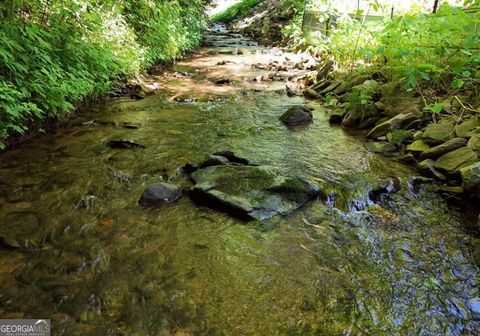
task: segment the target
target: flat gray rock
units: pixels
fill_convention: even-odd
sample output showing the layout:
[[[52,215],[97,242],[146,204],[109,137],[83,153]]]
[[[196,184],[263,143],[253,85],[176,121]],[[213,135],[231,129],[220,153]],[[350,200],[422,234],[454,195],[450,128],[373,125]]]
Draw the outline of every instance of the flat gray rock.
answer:
[[[467,140],[463,138],[454,138],[442,144],[431,148],[424,151],[420,154],[420,158],[421,160],[431,158],[437,158],[447,153],[462,147],[466,146],[467,142]]]
[[[415,141],[406,147],[406,151],[409,152],[417,153],[419,152],[423,152],[429,149],[431,147],[422,140],[417,140]]]
[[[446,180],[446,177],[434,167],[435,161],[432,159],[427,159],[422,161],[417,164],[417,168],[424,174],[428,176],[433,176],[441,180]]]
[[[473,136],[475,134],[472,130],[476,128],[479,124],[476,117],[472,117],[472,118],[466,120],[462,123],[456,126],[455,125],[455,130],[456,134],[458,137],[469,138]]]
[[[321,192],[317,186],[298,178],[278,175],[273,167],[261,166],[251,166],[230,164],[213,166],[198,170],[191,175],[196,184],[192,189],[190,193],[191,198],[197,203],[226,212],[238,218],[249,220],[263,220],[276,215],[285,215],[291,213],[303,205],[309,200],[318,196]]]
[[[477,155],[480,155],[480,134],[474,134],[468,141],[467,146],[469,147],[477,153]]]

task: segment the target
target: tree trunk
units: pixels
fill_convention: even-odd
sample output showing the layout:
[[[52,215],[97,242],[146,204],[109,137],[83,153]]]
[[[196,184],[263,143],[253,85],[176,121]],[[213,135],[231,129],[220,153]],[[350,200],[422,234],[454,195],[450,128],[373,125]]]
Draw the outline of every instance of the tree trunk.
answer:
[[[438,7],[440,0],[436,0],[434,2],[433,11],[434,15],[437,11],[438,9]]]

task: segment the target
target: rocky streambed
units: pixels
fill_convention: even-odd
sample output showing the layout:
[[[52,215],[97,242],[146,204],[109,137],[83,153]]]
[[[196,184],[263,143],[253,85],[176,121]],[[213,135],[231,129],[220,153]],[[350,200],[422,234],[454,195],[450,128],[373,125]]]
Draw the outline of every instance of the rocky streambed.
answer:
[[[54,335],[224,335],[293,334],[476,335],[480,330],[480,300],[475,249],[476,212],[447,201],[430,179],[392,157],[375,154],[365,148],[366,133],[358,138],[328,124],[332,113],[322,102],[304,98],[299,87],[316,65],[310,56],[257,47],[254,42],[216,25],[206,36],[205,46],[179,63],[154,69],[125,94],[103,100],[84,111],[66,128],[0,154],[0,316],[7,318],[52,318]],[[401,121],[388,122],[402,125],[372,139],[381,146],[394,146],[395,153],[404,147],[388,141],[394,130],[405,129],[404,122],[417,122],[405,111]],[[416,157],[435,160],[432,167],[450,179],[448,173],[434,166],[447,151],[432,144],[433,155],[425,149]],[[452,133],[442,146],[465,148],[463,137]],[[320,89],[315,87],[308,97],[322,96]],[[346,117],[337,110],[337,121]],[[427,144],[426,128],[421,138]]]

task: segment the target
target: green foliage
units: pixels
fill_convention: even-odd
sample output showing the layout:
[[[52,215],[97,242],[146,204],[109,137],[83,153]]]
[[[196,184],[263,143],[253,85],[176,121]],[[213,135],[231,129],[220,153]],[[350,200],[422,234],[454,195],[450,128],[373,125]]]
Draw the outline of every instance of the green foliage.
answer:
[[[87,98],[93,98],[106,92],[113,81],[126,76],[133,76],[156,62],[173,60],[181,56],[184,51],[198,45],[205,22],[203,12],[204,0],[141,1],[129,0],[120,2],[92,0],[45,0],[39,1],[14,0],[0,3],[0,103],[0,145],[10,134],[27,132],[29,126],[48,119],[62,117],[73,109],[76,103]]]
[[[153,6],[151,0],[141,0],[139,1],[128,1],[125,6],[124,12],[128,22],[134,29],[141,45],[146,46],[147,50],[145,56],[144,65],[150,66],[159,61],[165,62],[179,58],[185,50],[191,49],[200,43],[202,36],[202,32],[205,26],[203,7],[203,0],[185,0],[166,2],[160,2]]]
[[[480,13],[443,4],[436,15],[420,13],[408,13],[391,19],[388,15],[381,20],[364,20],[364,13],[359,13],[353,17],[337,12],[324,14],[327,16],[337,18],[328,36],[323,36],[323,43],[317,48],[327,51],[333,55],[339,64],[352,69],[365,68],[380,68],[391,80],[400,81],[406,91],[420,91],[427,86],[441,92],[457,92],[475,90],[480,80],[480,34],[478,28],[480,21]],[[369,10],[374,11],[380,4],[373,2]],[[438,111],[438,106],[426,106],[432,112]]]
[[[395,130],[390,133],[387,137],[389,138],[389,141],[395,145],[399,145],[403,144],[414,137],[411,131],[399,129],[400,130]]]
[[[242,1],[228,8],[222,12],[217,14],[211,18],[213,22],[220,22],[229,23],[235,20],[241,19],[247,16],[250,11],[256,6],[266,0],[242,0]]]
[[[429,111],[433,113],[438,115],[439,114],[442,112],[443,106],[441,103],[435,103],[433,104],[429,104],[424,107],[425,112],[426,111]]]
[[[302,29],[303,15],[303,9],[301,9],[287,25],[283,28],[282,33],[289,42],[289,43],[297,48],[306,44],[306,40]]]
[[[347,103],[352,107],[363,107],[371,104],[374,100],[374,96],[378,94],[378,86],[370,85],[359,85],[354,87],[353,86],[351,93],[349,93],[348,98],[349,102]]]

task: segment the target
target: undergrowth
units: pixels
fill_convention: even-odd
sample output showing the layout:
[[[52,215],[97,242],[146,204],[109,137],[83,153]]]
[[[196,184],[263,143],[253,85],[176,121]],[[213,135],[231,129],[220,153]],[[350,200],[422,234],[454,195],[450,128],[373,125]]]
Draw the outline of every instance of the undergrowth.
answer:
[[[235,20],[239,20],[247,16],[254,7],[266,0],[244,0],[236,4],[219,13],[212,17],[212,22],[220,22],[229,23]]]
[[[465,104],[466,109],[472,112],[478,111],[480,74],[480,16],[478,0],[467,0],[458,6],[452,6],[442,2],[436,14],[426,12],[418,6],[412,6],[410,11],[390,17],[391,2],[380,0],[370,0],[367,5],[366,9],[355,12],[345,11],[332,5],[317,19],[328,28],[328,32],[318,32],[318,42],[310,46],[317,53],[323,53],[325,59],[334,58],[339,67],[352,72],[365,71],[381,71],[388,80],[400,83],[405,91],[414,92],[423,98],[426,109],[436,113],[442,111],[442,104],[436,97],[447,95],[458,97],[464,97],[464,101],[469,101],[472,105]],[[304,48],[303,32],[299,26],[301,22],[294,21],[286,32],[297,43],[297,47]],[[369,15],[374,14],[378,17],[371,21]],[[379,12],[385,15],[378,18]]]
[[[134,76],[157,62],[171,61],[181,56],[183,52],[194,47],[200,42],[205,23],[203,8],[206,0],[174,0],[168,1],[126,0],[121,2],[110,0],[12,0],[0,2],[0,150],[10,134],[23,133],[48,119],[59,118],[72,111],[76,103],[87,98],[94,98],[108,91],[112,82],[122,77]]]

